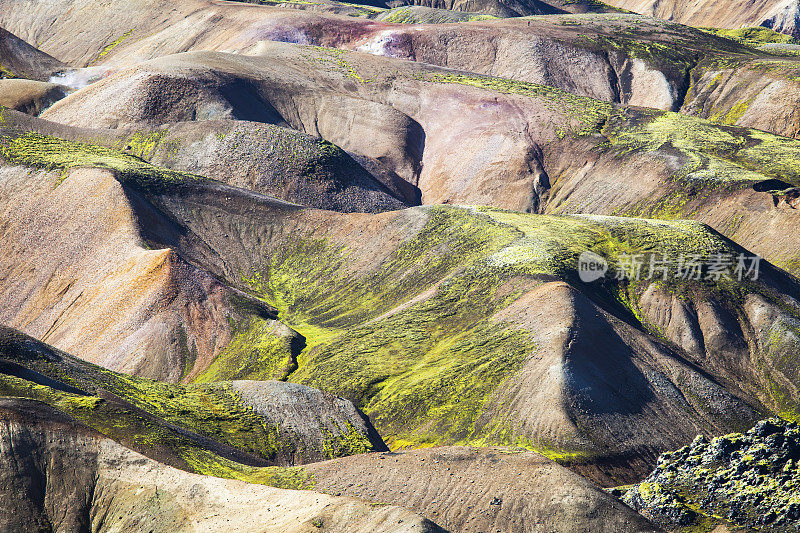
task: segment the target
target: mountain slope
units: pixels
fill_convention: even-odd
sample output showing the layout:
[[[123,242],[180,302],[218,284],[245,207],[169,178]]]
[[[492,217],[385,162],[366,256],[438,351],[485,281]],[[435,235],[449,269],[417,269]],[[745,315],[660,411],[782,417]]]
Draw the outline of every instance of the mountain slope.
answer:
[[[241,451],[257,433],[252,417],[264,416],[266,425],[280,428],[278,448],[297,445],[296,435],[311,446],[295,448],[294,460],[307,460],[316,449],[332,446],[335,454],[370,450],[363,424],[348,401],[335,400],[339,413],[333,413],[324,394],[296,384],[241,382],[198,388],[170,386],[110,373],[54,350],[5,327],[0,332],[0,442],[7,451],[0,460],[0,478],[8,495],[0,525],[14,529],[34,527],[72,529],[91,522],[93,530],[184,529],[218,527],[215,516],[235,521],[244,532],[252,521],[257,531],[290,531],[296,522],[306,532],[308,522],[325,529],[353,531],[362,521],[383,523],[387,514],[403,531],[420,527],[419,521],[404,510],[385,505],[403,505],[452,531],[479,531],[491,526],[529,529],[574,527],[598,531],[656,531],[653,526],[587,481],[539,455],[517,449],[442,448],[398,454],[358,454],[352,461],[338,460],[292,468],[259,467],[253,449]],[[126,446],[182,469],[283,487],[350,495],[381,503],[372,514],[353,510],[351,501],[308,492],[285,493],[242,483],[187,474],[137,455]],[[339,442],[332,440],[337,425],[351,429]],[[574,505],[552,507],[551,501],[574,498]],[[263,453],[276,443],[260,441],[256,451]],[[216,442],[203,436],[217,423]],[[240,524],[238,512],[249,513],[252,519]],[[531,493],[530,475],[539,480]],[[495,481],[492,490],[486,490],[489,478]]]
[[[139,216],[149,217],[153,215],[134,211],[124,191],[108,171],[76,170],[77,181],[59,184],[61,173],[42,171],[19,173],[5,168],[0,195],[4,206],[2,275],[4,286],[0,316],[5,324],[20,328],[66,350],[80,351],[84,358],[112,369],[135,373],[151,378],[176,381],[208,365],[237,332],[237,325],[254,322],[268,324],[275,315],[267,307],[229,288],[185,262],[169,250],[149,248],[139,233]],[[276,330],[277,336],[284,339],[285,351],[290,354],[292,331]]]
[[[412,28],[383,23],[223,2],[185,2],[164,18],[118,33],[120,25],[166,9],[162,1],[138,2],[102,31],[96,23],[104,11],[77,0],[61,20],[50,5],[32,14],[7,0],[0,16],[79,64],[104,63],[110,75],[54,104],[40,120],[3,109],[2,120],[0,301],[2,321],[109,369],[184,385],[192,393],[234,386],[256,413],[276,397],[241,381],[288,380],[345,397],[369,415],[393,448],[434,444],[519,445],[535,449],[602,483],[631,480],[652,468],[658,454],[696,435],[742,430],[769,412],[795,417],[799,396],[796,372],[800,294],[796,278],[764,261],[759,278],[691,276],[683,270],[687,256],[707,262],[726,257],[730,271],[751,249],[780,267],[797,273],[798,141],[681,114],[609,102],[646,102],[662,108],[683,108],[693,73],[715,61],[756,62],[766,54],[738,41],[629,15],[554,18]],[[633,256],[665,259],[673,278],[581,280],[578,257],[587,250],[601,255],[615,273]],[[531,77],[551,62],[544,79],[565,85],[585,71],[587,83],[571,90],[604,93],[602,101],[548,86],[447,68],[451,65]],[[269,40],[304,41],[297,28],[336,46],[368,45],[368,53]],[[543,50],[539,66],[525,72],[511,58],[523,48],[522,58]],[[67,22],[94,28],[81,40],[62,41]],[[458,43],[459,35],[488,34],[472,48]],[[374,39],[389,27],[402,33],[400,41]],[[443,205],[390,210],[417,202]],[[305,436],[317,440],[326,432],[312,428]],[[521,48],[507,48],[522,34]]]
[[[0,83],[0,105],[9,108],[34,115],[37,115],[58,100],[66,96],[66,87],[46,82],[23,79],[2,79]]]
[[[686,0],[673,0],[668,2],[648,0],[612,0],[608,4],[621,8],[654,17],[671,20],[684,24],[695,26],[708,26],[726,28],[740,28],[752,26],[762,26],[796,37],[800,36],[798,5],[795,0],[757,0],[752,2],[732,3],[721,0],[704,0],[700,2],[693,2]]]
[[[64,19],[39,8],[25,16],[24,2],[10,0],[4,9],[0,4],[0,20],[32,35],[53,36],[53,52],[79,67],[94,61],[103,66],[88,70],[86,76],[114,70],[167,54],[195,50],[212,50],[251,54],[258,53],[260,41],[280,41],[354,50],[423,62],[471,72],[558,87],[573,93],[608,101],[684,112],[794,137],[798,121],[791,113],[796,82],[790,71],[794,62],[791,50],[753,47],[776,38],[750,30],[743,33],[710,32],[635,15],[605,14],[544,16],[464,24],[432,24],[414,27],[272,6],[258,6],[224,2],[175,5],[151,1],[132,14],[164,23],[134,22],[118,17],[122,7],[113,4],[76,7],[72,1],[70,14],[92,9],[86,16]],[[101,10],[113,21],[112,35],[123,35],[109,46],[109,32],[97,33],[94,22]],[[79,43],[57,37],[70,35],[76,26],[82,28],[84,39]],[[81,57],[72,56],[78,43],[87,45]],[[571,1],[561,7],[569,11],[579,5]],[[723,84],[719,84],[718,73],[724,71]],[[740,71],[730,78],[731,67]]]
[[[715,253],[739,254],[744,251],[700,224],[605,217],[551,217],[472,208],[428,207],[375,215],[334,213],[304,209],[196,177],[153,167],[120,152],[28,134],[18,138],[5,152],[17,164],[68,166],[70,161],[108,168],[125,189],[140,196],[181,230],[163,233],[158,225],[145,228],[146,237],[159,248],[172,249],[193,266],[276,307],[282,321],[304,336],[305,346],[288,378],[349,398],[371,415],[378,430],[396,446],[427,443],[520,443],[541,450],[600,480],[626,479],[653,463],[656,454],[700,432],[712,434],[746,427],[765,412],[794,412],[798,396],[793,371],[796,281],[765,263],[758,281],[693,280],[583,283],[576,276],[577,255],[592,248],[619,269],[622,253],[672,254],[689,253],[706,258]],[[273,378],[277,367],[262,363],[256,371]],[[71,170],[64,183],[82,181],[82,170]],[[671,316],[660,314],[665,305],[674,310]]]
[[[326,461],[302,467],[314,478],[316,491],[382,501],[407,508],[430,519],[450,531],[468,532],[489,531],[542,531],[651,532],[656,528],[609,495],[579,476],[532,452],[502,448],[437,447],[429,449],[389,453],[377,453]]]
[[[5,451],[0,456],[0,529],[11,531],[191,531],[304,532],[321,530],[348,532],[437,532],[443,530],[429,521],[402,508],[391,506],[372,506],[364,501],[309,492],[291,491],[187,473],[146,458],[106,438],[58,411],[38,402],[0,398],[0,447]]]
[[[44,117],[76,126],[157,124],[200,117],[205,106],[245,113],[220,82],[233,79],[252,88],[290,127],[330,140],[359,155],[374,157],[420,191],[422,204],[444,203],[489,205],[520,211],[599,214],[698,219],[791,272],[797,271],[799,247],[784,245],[798,219],[791,203],[798,180],[797,141],[752,130],[734,128],[678,114],[612,105],[539,85],[471,74],[363,54],[280,43],[264,43],[257,58],[199,52],[166,57],[121,72],[55,104]],[[168,85],[202,85],[196,97],[186,97],[168,113],[142,105]],[[456,145],[461,157],[451,157]]]
[[[124,6],[117,0],[102,6],[69,0],[52,6],[29,11],[25,0],[8,0],[0,6],[0,22],[24,32],[29,41],[53,43],[46,49],[74,67],[83,67],[92,62],[115,69],[169,54],[197,50],[249,53],[262,41],[279,41],[350,49],[416,60],[448,67],[555,86],[584,95],[635,104],[672,108],[679,104],[676,94],[686,89],[684,72],[703,55],[748,55],[754,52],[735,42],[691,28],[633,15],[588,15],[539,17],[523,20],[508,19],[461,24],[434,24],[417,27],[275,7],[201,1],[174,3],[151,1],[128,9],[123,18],[118,15]],[[84,37],[79,43],[59,38],[69,34],[81,27]],[[97,19],[107,14],[111,28],[98,32]],[[660,101],[646,102],[647,92],[658,90]],[[113,35],[122,36],[111,47],[108,42]],[[579,6],[578,2],[567,2],[566,6]]]
[[[79,169],[81,179],[67,184],[65,172],[33,172],[25,175],[7,169],[0,182],[3,257],[0,261],[0,279],[5,281],[0,319],[41,339],[111,369],[174,382],[198,375],[238,336],[255,334],[274,356],[287,362],[289,368],[301,341],[296,333],[274,322],[274,310],[188,265],[171,251],[148,245],[143,226],[157,226],[162,233],[181,230],[124,190],[106,170]],[[176,126],[172,131],[181,133],[186,145],[176,145],[168,131],[111,132],[71,130],[5,110],[4,134],[27,130],[33,123],[43,131],[58,131],[74,138],[93,139],[100,137],[111,146],[128,149],[130,160],[141,161],[132,153],[167,159],[169,165],[191,167],[199,165],[211,175],[234,181],[234,176],[253,188],[342,207],[387,208],[402,205],[349,156],[325,143],[326,154],[317,149],[321,142],[293,132],[249,124],[221,124],[218,131],[206,124]],[[268,148],[272,142],[272,156],[261,156],[252,163],[250,174],[239,174],[249,159],[230,147],[241,145]],[[284,162],[273,175],[260,172],[279,159]],[[230,132],[220,140],[216,133]],[[215,172],[224,161],[230,164]],[[296,154],[292,160],[281,154]]]
[[[368,420],[348,402],[306,387],[275,382],[234,381],[200,385],[180,386],[114,373],[63,353],[3,325],[0,329],[0,396],[27,398],[44,402],[131,448],[169,464],[192,471],[241,478],[247,475],[247,466],[290,465],[386,448]],[[277,474],[264,470],[264,478],[269,479]]]

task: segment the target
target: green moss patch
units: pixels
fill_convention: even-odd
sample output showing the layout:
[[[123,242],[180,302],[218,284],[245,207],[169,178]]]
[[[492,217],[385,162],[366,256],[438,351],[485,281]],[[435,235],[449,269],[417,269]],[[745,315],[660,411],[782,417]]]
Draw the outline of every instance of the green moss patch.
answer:
[[[66,178],[69,171],[76,168],[100,168],[112,171],[124,182],[143,189],[154,191],[165,191],[205,179],[195,175],[153,166],[137,156],[106,147],[66,140],[33,132],[29,132],[15,137],[6,135],[0,137],[0,155],[6,162],[51,170],[62,169],[62,180]]]
[[[360,83],[370,83],[375,81],[375,79],[362,77],[355,66],[348,59],[348,54],[347,50],[318,46],[307,46],[308,52],[302,55],[314,68],[330,69],[339,72],[347,77],[355,80]]]
[[[281,332],[279,323],[253,317],[240,327],[228,345],[224,348],[207,369],[195,378],[195,382],[202,383],[232,380],[283,380],[297,368],[294,352],[297,339]]]
[[[323,452],[326,457],[330,459],[369,452],[375,449],[363,433],[357,431],[355,427],[348,423],[348,430],[339,434],[333,434],[329,432],[323,444]]]
[[[238,397],[226,383],[187,385],[170,384],[104,371],[102,381],[102,388],[163,420],[184,427],[217,441],[268,460],[277,461],[294,451],[287,439],[282,439],[278,428],[266,426],[263,419],[241,402]]]
[[[260,467],[248,465],[206,448],[207,444],[146,413],[116,401],[66,392],[0,373],[0,395],[32,399],[47,403],[106,436],[142,453],[195,473],[239,480],[290,489],[311,489],[314,485],[313,475],[298,467]],[[200,403],[205,414],[200,413],[200,426],[222,428],[214,418],[217,398],[207,398],[199,396],[174,407],[164,408],[160,398],[150,398],[146,403],[154,405],[160,410],[180,415],[175,426],[185,427],[198,420],[198,414],[185,410],[187,406],[195,407]],[[254,443],[252,427],[245,428],[250,435],[244,440]],[[237,409],[222,414],[222,418],[230,420]],[[248,416],[239,409],[239,414],[245,414],[245,421],[236,422],[240,431]]]

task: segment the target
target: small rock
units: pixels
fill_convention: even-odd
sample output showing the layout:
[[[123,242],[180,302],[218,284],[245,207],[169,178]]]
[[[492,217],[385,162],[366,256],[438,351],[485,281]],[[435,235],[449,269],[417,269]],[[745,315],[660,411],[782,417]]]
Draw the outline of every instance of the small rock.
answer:
[[[752,431],[754,434],[760,437],[764,437],[780,432],[782,432],[782,428],[774,423],[770,420],[763,420],[757,423],[754,427]]]

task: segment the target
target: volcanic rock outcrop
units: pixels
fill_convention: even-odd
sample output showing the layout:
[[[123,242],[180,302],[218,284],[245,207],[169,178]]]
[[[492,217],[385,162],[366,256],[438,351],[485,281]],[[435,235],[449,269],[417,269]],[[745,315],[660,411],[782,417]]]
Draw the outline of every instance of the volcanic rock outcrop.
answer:
[[[797,462],[800,458],[800,430],[796,423],[775,418],[761,421],[745,434],[731,434],[709,439],[699,435],[689,446],[661,455],[657,467],[649,477],[623,492],[623,500],[650,518],[668,528],[673,528],[721,523],[734,528],[744,527],[753,531],[796,531],[800,525],[800,505],[797,501],[797,488],[800,478]]]

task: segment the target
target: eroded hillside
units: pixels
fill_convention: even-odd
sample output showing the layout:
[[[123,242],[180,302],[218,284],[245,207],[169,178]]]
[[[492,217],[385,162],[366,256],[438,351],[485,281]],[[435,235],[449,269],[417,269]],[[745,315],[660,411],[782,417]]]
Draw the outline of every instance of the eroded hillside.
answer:
[[[0,0],[0,203],[0,470],[6,502],[0,529],[157,531],[238,529],[250,531],[652,531],[684,528],[792,526],[797,517],[788,490],[756,501],[740,480],[754,479],[759,490],[792,480],[792,444],[769,464],[754,464],[762,436],[793,443],[790,423],[799,413],[797,355],[800,344],[800,244],[797,233],[800,182],[795,41],[770,30],[694,28],[618,10],[597,2],[393,2],[377,5],[325,2],[136,1]],[[603,268],[588,280],[586,256]],[[599,488],[637,483],[613,493]]]
[[[292,491],[187,473],[146,458],[106,438],[59,411],[37,402],[3,398],[0,402],[0,477],[3,481],[0,526],[7,531],[220,531],[234,526],[236,531],[271,531],[304,532],[316,530],[351,532],[438,532],[443,530],[426,519],[396,506],[372,506],[362,500],[307,492]]]

